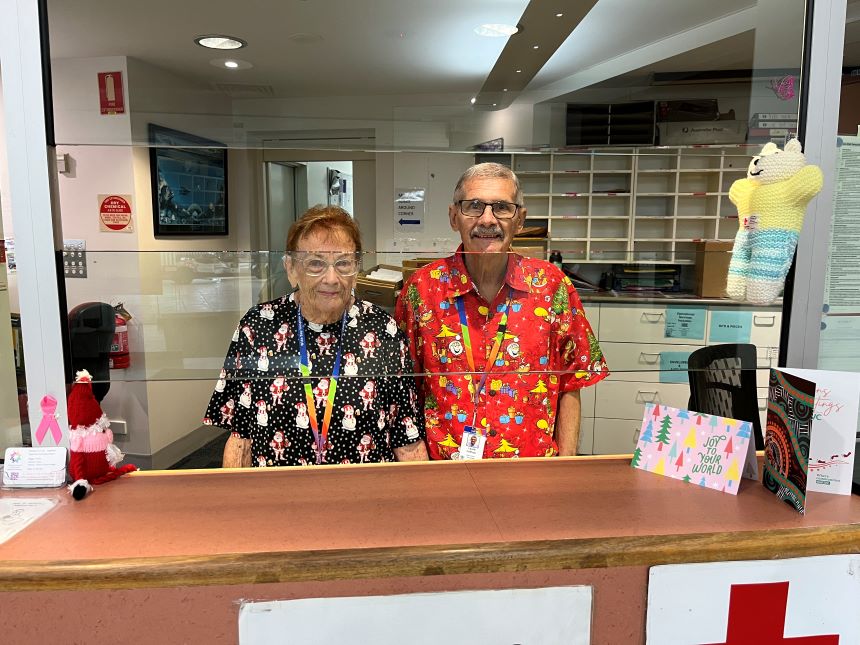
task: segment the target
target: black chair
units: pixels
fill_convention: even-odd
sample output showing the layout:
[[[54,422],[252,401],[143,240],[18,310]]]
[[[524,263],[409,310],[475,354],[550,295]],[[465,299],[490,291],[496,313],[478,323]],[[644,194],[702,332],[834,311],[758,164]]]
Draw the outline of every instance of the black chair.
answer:
[[[74,371],[85,369],[90,373],[93,379],[93,392],[99,403],[110,389],[110,378],[109,361],[112,341],[115,331],[115,309],[108,304],[99,302],[87,302],[77,306],[70,311],[68,317],[72,366]]]
[[[761,450],[764,446],[758,406],[756,383],[756,347],[751,344],[721,344],[701,348],[692,353],[688,360],[688,375],[691,393],[688,408],[693,411],[751,422],[753,426],[756,450]]]

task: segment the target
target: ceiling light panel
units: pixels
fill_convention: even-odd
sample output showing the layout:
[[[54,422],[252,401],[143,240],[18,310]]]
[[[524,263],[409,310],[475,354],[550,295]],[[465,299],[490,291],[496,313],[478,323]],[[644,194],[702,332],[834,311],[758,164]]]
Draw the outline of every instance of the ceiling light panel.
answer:
[[[222,50],[232,50],[244,48],[248,44],[243,40],[232,36],[220,35],[207,35],[195,38],[195,43],[202,47],[211,49]]]
[[[485,37],[508,37],[518,33],[518,27],[513,25],[498,23],[489,23],[487,24],[483,24],[475,28],[474,30],[477,35]]]

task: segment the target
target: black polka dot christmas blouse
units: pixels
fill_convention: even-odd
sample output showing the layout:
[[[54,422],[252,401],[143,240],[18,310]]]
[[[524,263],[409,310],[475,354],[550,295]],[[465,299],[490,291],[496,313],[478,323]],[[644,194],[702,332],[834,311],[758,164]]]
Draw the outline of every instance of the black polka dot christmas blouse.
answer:
[[[417,400],[417,390],[405,337],[389,314],[372,303],[357,300],[346,313],[346,325],[341,321],[323,325],[303,321],[310,366],[310,378],[318,428],[321,432],[339,348],[341,359],[329,429],[322,453],[325,464],[394,461],[393,449],[424,439],[424,418]],[[252,465],[263,466],[315,465],[318,460],[301,370],[297,329],[298,307],[292,295],[255,306],[244,315],[235,331],[203,421],[252,440]]]

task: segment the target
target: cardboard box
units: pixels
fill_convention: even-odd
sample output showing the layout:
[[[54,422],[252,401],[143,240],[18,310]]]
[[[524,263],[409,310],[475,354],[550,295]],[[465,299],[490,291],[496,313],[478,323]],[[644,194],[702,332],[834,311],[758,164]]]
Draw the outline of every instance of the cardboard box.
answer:
[[[372,267],[365,272],[359,274],[356,281],[355,291],[357,299],[371,302],[389,310],[394,308],[398,294],[403,285],[403,281],[389,282],[370,279],[366,275],[379,268],[384,268],[402,272],[403,267],[383,264]]]
[[[511,248],[512,251],[526,257],[528,257],[546,260],[546,248],[543,246],[521,246],[513,245]]]
[[[737,143],[742,143],[746,140],[747,128],[746,123],[735,120],[721,120],[719,121],[708,121],[668,122],[659,124],[660,138],[660,145],[716,144]]]
[[[404,283],[420,268],[435,261],[440,258],[418,258],[402,260],[402,268],[404,280]]]
[[[696,294],[701,297],[718,298],[726,298],[726,288],[727,274],[734,242],[718,241],[703,241],[697,243],[695,264],[696,276]]]

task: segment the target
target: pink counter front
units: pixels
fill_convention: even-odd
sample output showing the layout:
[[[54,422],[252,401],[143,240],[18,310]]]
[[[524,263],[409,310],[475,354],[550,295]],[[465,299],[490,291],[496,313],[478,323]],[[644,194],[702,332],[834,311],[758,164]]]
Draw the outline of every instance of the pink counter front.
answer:
[[[596,644],[644,643],[648,568],[659,564],[784,558],[857,552],[860,545],[860,500],[856,496],[811,495],[808,515],[799,515],[754,482],[745,481],[736,497],[631,469],[626,458],[578,457],[498,462],[407,464],[266,470],[138,473],[101,487],[80,503],[60,491],[25,494],[61,497],[59,506],[0,546],[0,617],[5,643],[117,642],[132,643],[237,643],[239,603],[250,601],[584,585],[593,587],[592,642]]]

